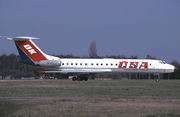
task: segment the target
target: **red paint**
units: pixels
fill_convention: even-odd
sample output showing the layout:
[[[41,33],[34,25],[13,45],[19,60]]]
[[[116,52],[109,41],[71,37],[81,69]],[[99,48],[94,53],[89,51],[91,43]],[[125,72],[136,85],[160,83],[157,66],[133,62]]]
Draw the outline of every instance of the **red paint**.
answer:
[[[30,40],[26,40],[28,41],[15,41],[15,42],[22,50],[23,51],[33,60],[33,62],[44,60],[49,60],[42,54],[44,53],[40,52],[41,51],[37,48],[36,47]]]
[[[138,66],[136,65],[140,63],[138,62],[130,62],[131,66],[128,67],[131,68],[137,68]]]
[[[120,62],[118,68],[126,68],[128,63],[129,62],[124,61],[122,62]],[[123,65],[124,65],[124,66],[123,67]]]
[[[37,71],[40,73],[46,73],[46,71]]]
[[[148,68],[148,62],[142,62],[142,63],[139,68],[143,68],[141,67],[145,68]]]
[[[148,62],[128,62],[128,61],[122,61],[122,62],[119,62],[119,65],[118,68],[139,68],[140,69],[140,68],[148,68]],[[130,65],[131,64],[131,65]],[[140,65],[139,65],[140,64]],[[138,67],[139,66],[139,67]]]

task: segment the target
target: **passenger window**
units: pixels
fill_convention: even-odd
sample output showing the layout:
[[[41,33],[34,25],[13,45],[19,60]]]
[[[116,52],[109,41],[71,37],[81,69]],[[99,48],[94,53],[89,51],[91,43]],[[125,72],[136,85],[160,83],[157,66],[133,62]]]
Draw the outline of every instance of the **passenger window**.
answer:
[[[93,66],[93,63],[90,64]]]
[[[98,62],[96,65],[98,66]]]
[[[79,64],[82,65],[82,63]]]
[[[73,65],[73,63],[70,64]]]
[[[107,62],[106,65],[107,66],[108,66]]]
[[[118,66],[118,64],[115,65]]]
[[[87,65],[87,63],[84,64]]]
[[[78,65],[77,62],[76,65]]]
[[[103,66],[102,62],[101,65],[102,66]]]
[[[61,64],[64,65],[64,63]]]
[[[112,62],[111,65],[112,66],[113,66]]]
[[[68,64],[69,63],[65,64],[68,65]]]

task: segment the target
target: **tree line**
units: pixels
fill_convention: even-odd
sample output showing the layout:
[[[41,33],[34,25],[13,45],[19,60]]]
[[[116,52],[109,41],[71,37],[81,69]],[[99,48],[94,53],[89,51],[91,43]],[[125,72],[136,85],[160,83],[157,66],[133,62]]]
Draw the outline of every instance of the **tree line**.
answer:
[[[42,71],[44,69],[37,67],[36,67],[29,65],[24,64],[19,62],[20,57],[18,55],[12,54],[9,55],[3,54],[0,57],[0,76],[2,76],[4,78],[19,79],[22,77],[39,77],[43,74],[38,73],[38,71]],[[99,74],[95,74],[92,78],[96,77],[99,78],[104,78],[121,79],[125,78],[132,79],[145,79],[154,78],[153,74],[145,74],[137,73],[139,74],[133,73],[97,73]],[[180,63],[177,61],[172,61],[171,64],[175,66],[177,68],[174,73],[161,74],[161,78],[164,79],[180,79]],[[96,52],[96,55],[92,57],[89,57],[90,58],[105,58],[124,59],[138,59],[138,56],[133,56],[127,57],[123,55],[114,55],[103,57],[105,56],[98,56]],[[75,56],[71,54],[72,55],[56,55],[57,57],[64,58],[88,58],[88,57],[83,57]],[[47,74],[50,76],[54,76],[58,78],[66,78],[69,76],[65,74]],[[147,55],[146,58],[149,59],[157,59],[157,58],[150,55]]]

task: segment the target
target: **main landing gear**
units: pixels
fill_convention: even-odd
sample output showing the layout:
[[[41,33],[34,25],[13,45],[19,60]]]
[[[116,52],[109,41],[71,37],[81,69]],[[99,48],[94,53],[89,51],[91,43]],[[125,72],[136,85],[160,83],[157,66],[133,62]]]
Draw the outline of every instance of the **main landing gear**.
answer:
[[[74,76],[72,79],[72,81],[84,81],[82,80],[87,81],[88,81],[88,76],[86,75],[82,75],[78,76]]]

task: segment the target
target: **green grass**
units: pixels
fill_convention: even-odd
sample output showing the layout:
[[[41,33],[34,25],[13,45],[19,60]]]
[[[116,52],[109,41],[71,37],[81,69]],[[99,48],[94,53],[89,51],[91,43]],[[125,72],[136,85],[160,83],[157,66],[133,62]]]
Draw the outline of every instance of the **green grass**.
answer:
[[[75,82],[67,80],[47,80],[43,81],[39,80],[32,81],[10,81],[0,82],[0,97],[18,97],[16,98],[0,98],[0,116],[33,116],[31,117],[38,116],[76,116],[80,117],[87,116],[91,117],[112,116],[112,117],[116,116],[129,117],[133,116],[138,117],[162,117],[166,116],[175,117],[180,117],[180,80],[161,80],[160,82],[156,82],[153,80],[123,80],[101,81],[95,81],[91,80],[87,82]]]
[[[104,98],[139,98],[137,99],[141,98],[160,99],[158,98],[167,99],[180,99],[180,81],[176,80],[175,81],[171,80],[161,80],[160,82],[156,82],[152,80],[120,80],[122,81],[117,80],[113,81],[99,81],[77,82],[73,82],[65,80],[62,81],[60,80],[51,81],[53,80],[48,80],[46,81],[24,81],[4,82],[0,82],[0,90],[1,92],[0,97],[82,97],[89,98],[93,97]]]

